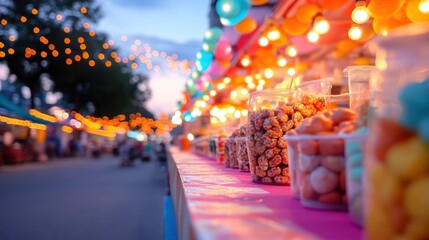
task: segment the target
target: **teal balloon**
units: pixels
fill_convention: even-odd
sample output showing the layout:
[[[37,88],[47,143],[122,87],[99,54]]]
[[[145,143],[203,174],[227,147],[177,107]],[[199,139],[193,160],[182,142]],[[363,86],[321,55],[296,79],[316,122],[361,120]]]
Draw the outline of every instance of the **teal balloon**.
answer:
[[[246,0],[221,0],[216,4],[216,9],[218,9],[217,7],[222,8],[222,6],[230,6],[234,8],[234,12],[233,10],[227,12],[233,12],[233,14],[219,14],[222,25],[227,26],[231,26],[235,25],[243,20],[247,15],[251,6],[251,4]]]
[[[196,86],[197,85],[193,84],[192,85],[186,84],[186,90],[189,94],[190,96],[194,96],[196,91]]]
[[[180,101],[178,101],[176,106],[178,106],[176,107],[180,109],[183,105],[184,104]]]
[[[213,53],[202,50],[201,50],[197,52],[197,56],[196,54],[198,60],[203,59],[207,60],[208,59],[212,59],[213,57]]]
[[[204,96],[204,92],[197,91],[195,95],[197,98],[202,98]]]
[[[186,122],[191,122],[195,120],[195,116],[194,118],[191,113],[188,111],[186,112],[184,112],[183,117]]]
[[[191,75],[192,80],[193,79],[197,79],[200,75],[201,77],[202,72],[197,71],[193,71]]]
[[[212,52],[210,53],[214,52],[214,51],[216,47],[216,43],[204,42],[203,41],[202,48],[205,52]]]
[[[212,61],[213,57],[213,53],[208,52],[200,50],[197,54],[197,60],[195,63],[196,66],[198,71],[202,72],[208,69]]]
[[[214,45],[219,41],[222,35],[222,29],[218,27],[213,27],[206,31],[204,39],[204,42],[207,43]]]
[[[215,7],[216,11],[221,18],[229,18],[237,16],[240,12],[243,4],[243,2],[248,2],[244,0],[218,0]]]

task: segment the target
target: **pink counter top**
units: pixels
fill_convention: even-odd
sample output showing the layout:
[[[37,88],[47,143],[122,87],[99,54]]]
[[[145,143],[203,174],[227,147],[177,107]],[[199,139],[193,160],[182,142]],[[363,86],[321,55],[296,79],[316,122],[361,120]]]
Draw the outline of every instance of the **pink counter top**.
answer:
[[[362,239],[362,229],[353,223],[346,212],[326,211],[307,209],[301,206],[299,200],[293,198],[289,187],[258,184],[251,181],[250,173],[241,172],[236,169],[230,169],[215,161],[187,152],[183,152],[173,149],[169,167],[171,192],[174,204],[179,235],[180,239],[259,239],[266,238],[270,240],[279,239],[345,239],[349,240]]]

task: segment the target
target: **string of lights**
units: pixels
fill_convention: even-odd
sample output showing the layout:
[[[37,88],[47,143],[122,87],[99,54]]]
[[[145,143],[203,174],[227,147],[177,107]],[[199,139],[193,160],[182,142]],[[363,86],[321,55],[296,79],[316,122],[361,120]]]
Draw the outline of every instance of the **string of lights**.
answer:
[[[112,61],[119,63],[129,64],[132,69],[136,69],[140,66],[144,66],[147,70],[160,71],[162,66],[153,64],[152,58],[161,58],[167,61],[166,67],[172,71],[179,71],[183,74],[190,74],[194,63],[185,59],[179,61],[177,54],[168,55],[165,51],[159,51],[154,49],[147,43],[142,46],[142,40],[136,39],[129,49],[133,52],[127,56],[121,58],[115,50],[110,53],[110,60],[102,53],[98,53],[97,56],[92,56],[86,51],[85,38],[81,35],[77,39],[81,53],[73,55],[71,47],[66,46],[64,52],[67,56],[65,61],[68,66],[76,62],[82,61],[82,59],[87,60],[90,67],[94,67],[96,65],[96,61],[99,61],[107,67],[112,67]],[[38,38],[43,44],[47,45],[53,57],[57,57],[61,54],[53,43],[49,44],[49,40],[46,36],[42,35],[43,29],[41,29],[37,26],[33,26],[33,33],[41,36]],[[47,51],[42,51],[38,53],[30,47],[25,48],[25,57],[30,58],[39,54],[41,58],[45,58],[49,55]],[[15,50],[13,48],[3,49],[6,45],[0,41],[0,58],[5,58],[7,53],[11,55],[15,54]],[[110,40],[105,43],[103,43],[102,48],[106,50],[115,45],[114,40]],[[72,42],[69,37],[64,37],[64,45],[70,45]],[[11,42],[15,42],[18,36],[10,35],[8,39]],[[58,21],[63,21],[63,17],[61,14],[57,14],[54,18]],[[20,20],[24,25],[28,22],[26,16],[21,16]],[[89,30],[88,35],[93,38],[96,34],[95,30]],[[91,25],[87,22],[83,22],[83,26],[85,29],[89,29]],[[67,34],[71,32],[70,27],[64,27],[63,31]],[[6,19],[1,19],[0,24],[6,26],[8,23]],[[83,7],[79,10],[83,14],[87,14],[87,9]],[[33,8],[30,13],[37,16],[38,10]],[[124,35],[120,39],[124,42],[128,42],[128,37]]]

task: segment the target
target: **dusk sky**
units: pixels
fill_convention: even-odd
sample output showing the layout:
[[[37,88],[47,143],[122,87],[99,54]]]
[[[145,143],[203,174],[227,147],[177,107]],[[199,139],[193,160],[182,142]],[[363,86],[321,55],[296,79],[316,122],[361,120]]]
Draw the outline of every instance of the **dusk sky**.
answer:
[[[100,20],[97,29],[101,30],[109,34],[111,38],[119,40],[122,35],[127,35],[131,46],[133,39],[140,39],[143,43],[148,43],[154,50],[165,51],[170,55],[176,53],[181,58],[191,60],[195,60],[195,54],[201,47],[201,43],[203,39],[205,31],[209,28],[208,23],[208,15],[210,4],[210,0],[187,0],[183,1],[169,0],[99,0],[104,12],[104,18]],[[152,90],[152,99],[147,103],[146,107],[151,111],[156,114],[163,112],[170,113],[175,110],[176,102],[181,99],[181,93],[184,89],[184,85],[188,76],[170,70],[165,68],[158,72],[144,72],[150,76],[150,86]],[[127,46],[127,43],[121,43],[121,46]],[[123,47],[123,51],[130,50]],[[136,71],[144,71],[142,68]]]

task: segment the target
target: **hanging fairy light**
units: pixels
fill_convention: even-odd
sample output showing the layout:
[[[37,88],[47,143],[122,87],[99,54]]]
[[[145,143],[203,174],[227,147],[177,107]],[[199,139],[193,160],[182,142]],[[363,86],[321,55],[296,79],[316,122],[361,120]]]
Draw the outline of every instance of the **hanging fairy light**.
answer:
[[[318,33],[313,30],[312,30],[308,32],[307,37],[308,40],[313,43],[317,42],[319,40],[320,36]]]
[[[259,41],[258,42],[260,46],[264,47],[268,46],[269,42],[268,38],[267,38],[263,36],[264,37],[259,38]]]
[[[272,41],[276,41],[276,40],[280,39],[281,35],[281,34],[277,26],[274,25],[272,26],[267,29],[267,33],[266,35],[268,39],[268,40]]]
[[[296,74],[296,70],[293,68],[289,68],[287,71],[288,75],[290,76],[294,76]]]
[[[324,18],[322,14],[321,15],[320,13],[315,16],[314,21],[313,29],[319,34],[324,34],[328,32],[330,28],[330,25],[328,21]]]
[[[349,38],[353,40],[358,40],[362,38],[363,32],[361,27],[356,25],[354,25],[349,29],[348,34]]]
[[[287,47],[285,52],[286,52],[287,55],[291,57],[295,57],[297,54],[297,50],[295,46],[292,45]]]
[[[287,60],[282,56],[277,59],[277,63],[279,67],[283,67],[286,66],[287,62]]]
[[[366,1],[364,0],[357,0],[353,11],[351,17],[353,21],[354,22],[358,24],[362,24],[368,21],[370,17],[368,10],[366,7]]]
[[[418,8],[421,12],[427,14],[425,13],[429,13],[429,0],[421,0],[419,4]]]
[[[246,67],[250,65],[251,63],[250,57],[247,55],[245,55],[241,60],[241,62],[242,66]]]
[[[264,74],[265,78],[268,78],[269,79],[273,77],[274,76],[274,72],[271,68],[267,68],[264,70]]]

